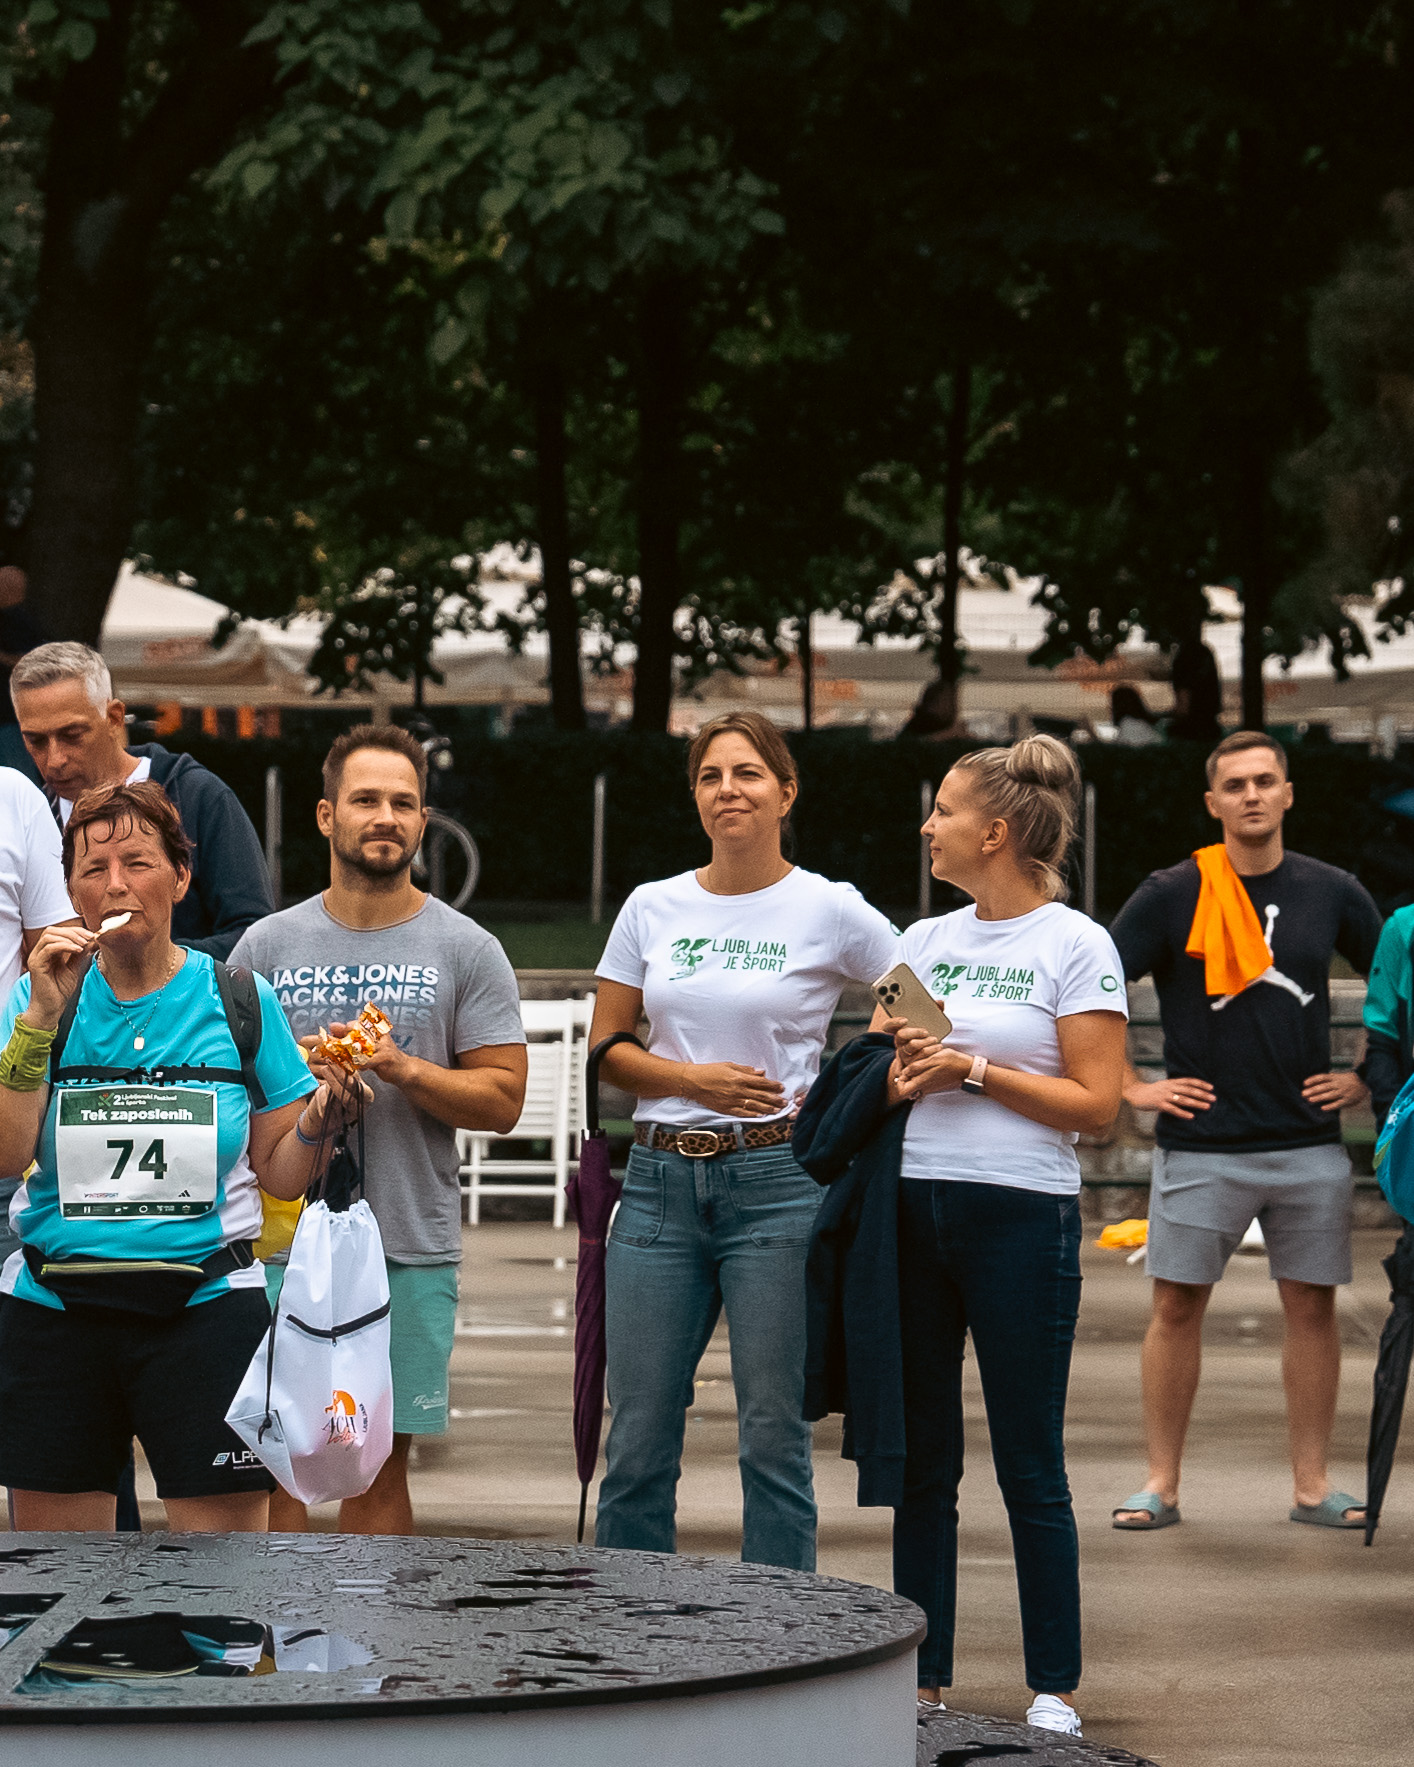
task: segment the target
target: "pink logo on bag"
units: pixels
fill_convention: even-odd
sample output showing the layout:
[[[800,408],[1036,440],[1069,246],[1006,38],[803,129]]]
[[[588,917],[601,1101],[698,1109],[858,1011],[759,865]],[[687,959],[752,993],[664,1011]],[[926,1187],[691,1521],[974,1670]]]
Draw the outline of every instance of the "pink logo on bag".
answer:
[[[324,1409],[329,1421],[327,1428],[327,1439],[330,1444],[338,1443],[356,1447],[368,1433],[369,1422],[365,1408],[356,1402],[350,1394],[335,1388],[331,1405]]]

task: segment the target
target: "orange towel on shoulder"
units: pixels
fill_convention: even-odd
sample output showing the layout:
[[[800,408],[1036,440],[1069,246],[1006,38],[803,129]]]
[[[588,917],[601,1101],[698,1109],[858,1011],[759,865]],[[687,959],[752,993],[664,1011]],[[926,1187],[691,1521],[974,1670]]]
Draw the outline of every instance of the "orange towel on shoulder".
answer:
[[[1255,908],[1222,843],[1218,843],[1193,852],[1202,877],[1199,898],[1185,948],[1188,955],[1204,959],[1206,992],[1213,997],[1240,993],[1270,967],[1273,960]]]

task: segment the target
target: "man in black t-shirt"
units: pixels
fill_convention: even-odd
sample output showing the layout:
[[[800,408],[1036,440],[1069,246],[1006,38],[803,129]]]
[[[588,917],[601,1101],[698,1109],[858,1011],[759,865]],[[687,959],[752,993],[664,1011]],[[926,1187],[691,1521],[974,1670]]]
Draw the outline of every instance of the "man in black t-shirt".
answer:
[[[1260,1222],[1285,1315],[1284,1369],[1294,1478],[1293,1520],[1337,1527],[1364,1526],[1360,1501],[1331,1489],[1325,1466],[1340,1373],[1334,1287],[1350,1281],[1350,1164],[1342,1146],[1339,1111],[1366,1097],[1356,1074],[1331,1072],[1328,979],[1332,952],[1339,951],[1361,975],[1368,973],[1380,932],[1379,910],[1355,876],[1282,847],[1282,821],[1294,798],[1282,747],[1259,732],[1241,732],[1221,741],[1208,759],[1207,809],[1221,824],[1232,890],[1246,889],[1270,953],[1271,965],[1237,993],[1209,995],[1204,958],[1188,954],[1200,892],[1200,867],[1194,859],[1150,875],[1126,903],[1111,929],[1129,980],[1152,974],[1159,998],[1167,1078],[1150,1084],[1128,1070],[1124,1096],[1135,1109],[1158,1112],[1147,1265],[1154,1282],[1153,1315],[1141,1359],[1150,1480],[1113,1514],[1116,1527],[1145,1531],[1176,1521],[1182,1449],[1199,1377],[1202,1319],[1214,1284],[1254,1218]]]

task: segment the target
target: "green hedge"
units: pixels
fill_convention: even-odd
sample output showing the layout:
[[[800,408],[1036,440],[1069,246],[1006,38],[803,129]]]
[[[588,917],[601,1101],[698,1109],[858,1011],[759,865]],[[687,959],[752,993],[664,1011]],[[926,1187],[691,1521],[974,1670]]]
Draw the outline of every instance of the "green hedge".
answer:
[[[606,888],[610,900],[622,899],[636,884],[702,863],[708,851],[687,790],[683,740],[614,730],[571,733],[536,728],[497,738],[473,715],[440,714],[438,721],[455,743],[456,766],[437,781],[438,801],[469,825],[483,852],[480,900],[582,905],[589,892],[592,784],[596,772],[607,773]],[[920,781],[935,783],[965,745],[902,740],[875,742],[852,731],[821,731],[792,737],[803,788],[795,818],[798,860],[815,871],[854,882],[869,899],[891,910],[910,912],[917,896]],[[1086,776],[1097,788],[1097,910],[1108,919],[1143,877],[1215,837],[1202,805],[1204,749],[1179,743],[1143,750],[1091,745],[1078,752]],[[1291,747],[1296,803],[1286,829],[1290,846],[1358,873],[1385,909],[1414,895],[1414,824],[1380,808],[1383,798],[1414,781],[1410,767],[1373,758],[1360,746],[1308,743]],[[327,880],[327,850],[314,829],[320,761],[334,733],[353,721],[348,715],[309,713],[290,717],[280,740],[226,741],[199,737],[167,739],[170,746],[186,748],[233,785],[259,829],[264,829],[264,770],[279,764],[285,781],[285,889],[290,899],[314,892]],[[942,908],[949,893],[938,887],[934,906]]]

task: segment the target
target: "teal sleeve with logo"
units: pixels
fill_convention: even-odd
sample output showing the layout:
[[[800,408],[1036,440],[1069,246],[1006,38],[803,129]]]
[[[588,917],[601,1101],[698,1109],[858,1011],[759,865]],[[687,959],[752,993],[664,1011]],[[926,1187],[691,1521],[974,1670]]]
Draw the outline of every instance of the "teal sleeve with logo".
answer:
[[[1399,1040],[1401,1023],[1408,1014],[1414,983],[1411,979],[1410,943],[1414,930],[1414,905],[1395,911],[1383,927],[1370,972],[1363,1016],[1365,1029],[1394,1040]]]

